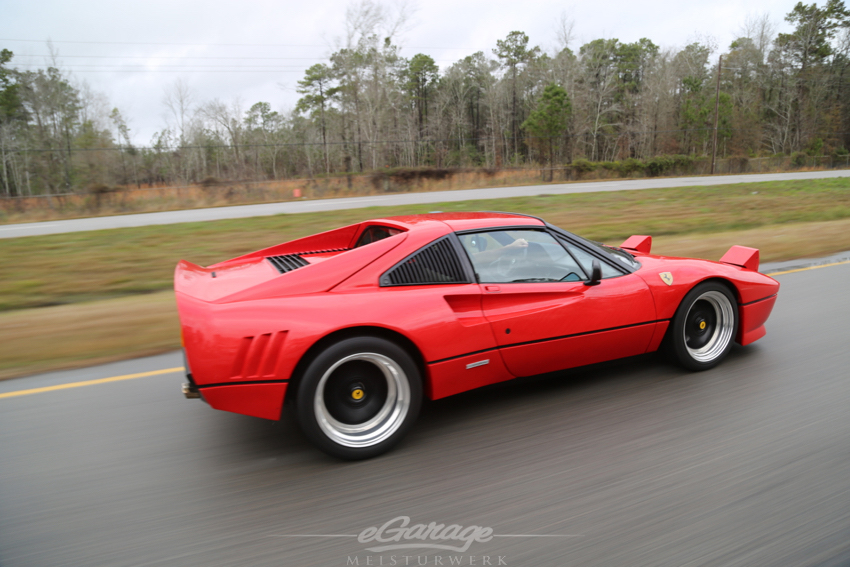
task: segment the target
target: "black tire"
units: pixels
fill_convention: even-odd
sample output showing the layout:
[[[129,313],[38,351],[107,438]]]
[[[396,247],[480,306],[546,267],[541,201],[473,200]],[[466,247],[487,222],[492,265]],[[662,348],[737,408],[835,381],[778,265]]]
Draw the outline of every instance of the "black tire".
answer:
[[[375,337],[353,337],[337,342],[318,354],[306,368],[297,393],[296,409],[300,425],[305,434],[318,448],[334,457],[350,460],[366,459],[386,452],[401,440],[413,424],[421,407],[422,391],[420,373],[413,359],[403,348],[388,340]]]
[[[697,371],[706,370],[714,367],[728,354],[737,333],[738,323],[738,308],[736,299],[727,286],[717,282],[705,282],[694,287],[683,299],[672,320],[668,335],[670,351],[676,361],[689,370]]]

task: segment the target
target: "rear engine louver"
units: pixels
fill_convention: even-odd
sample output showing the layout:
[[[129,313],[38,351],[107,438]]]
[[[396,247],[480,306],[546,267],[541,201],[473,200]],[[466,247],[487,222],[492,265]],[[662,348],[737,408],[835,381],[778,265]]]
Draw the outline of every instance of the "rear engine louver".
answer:
[[[456,251],[449,240],[444,238],[408,258],[384,274],[381,278],[381,286],[394,286],[451,283],[469,283]]]
[[[287,254],[289,255],[270,256],[266,258],[268,260],[278,269],[280,273],[285,273],[310,264],[300,256],[296,254]]]

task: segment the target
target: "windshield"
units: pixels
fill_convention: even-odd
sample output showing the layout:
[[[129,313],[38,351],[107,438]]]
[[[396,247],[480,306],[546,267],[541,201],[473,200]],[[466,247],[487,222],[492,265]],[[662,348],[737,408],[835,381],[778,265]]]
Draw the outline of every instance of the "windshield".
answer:
[[[586,239],[571,233],[567,233],[572,237],[577,240],[596,251],[600,252],[613,260],[615,264],[626,267],[630,271],[634,270],[640,267],[640,263],[628,252],[621,248],[608,245],[599,242]]]

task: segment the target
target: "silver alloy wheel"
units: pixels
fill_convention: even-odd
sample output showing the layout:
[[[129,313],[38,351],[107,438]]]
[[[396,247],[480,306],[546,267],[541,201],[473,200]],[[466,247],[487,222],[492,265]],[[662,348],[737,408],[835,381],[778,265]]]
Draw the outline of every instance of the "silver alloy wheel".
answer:
[[[684,334],[684,343],[688,353],[696,362],[711,362],[724,353],[726,348],[732,339],[735,323],[735,316],[732,305],[728,297],[721,292],[712,290],[702,294],[692,303],[685,318],[685,327],[681,330]],[[692,313],[699,302],[705,302],[714,316],[715,320],[710,335],[705,342],[695,349],[689,344],[688,329]]]
[[[361,448],[373,446],[387,439],[403,424],[408,413],[411,401],[411,395],[407,376],[399,364],[389,357],[375,353],[358,353],[340,359],[324,372],[315,391],[314,402],[314,409],[317,422],[324,434],[335,443],[346,447]],[[334,418],[328,408],[324,398],[325,386],[334,371],[347,363],[356,361],[366,362],[376,366],[386,381],[386,398],[383,405],[374,416],[361,423],[351,424],[341,422]]]

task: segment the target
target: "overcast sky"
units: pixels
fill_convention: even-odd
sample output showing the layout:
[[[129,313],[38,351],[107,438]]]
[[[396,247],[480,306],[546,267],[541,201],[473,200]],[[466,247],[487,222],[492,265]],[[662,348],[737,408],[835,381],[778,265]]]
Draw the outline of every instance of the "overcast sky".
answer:
[[[240,99],[244,108],[263,100],[279,111],[291,110],[299,96],[294,88],[308,66],[326,60],[344,34],[346,9],[353,4],[347,0],[240,0],[147,0],[140,2],[45,0],[4,0],[0,13],[0,47],[12,50],[20,69],[45,67],[50,60],[47,40],[51,41],[61,67],[78,82],[84,81],[107,98],[110,107],[118,107],[129,123],[135,143],[147,145],[156,131],[166,127],[164,92],[179,77],[186,81],[200,102],[216,98],[228,102]],[[562,13],[575,23],[572,50],[596,38],[617,38],[627,43],[646,37],[663,48],[680,47],[697,39],[710,37],[725,51],[748,17],[768,14],[783,32],[789,28],[782,20],[797,0],[715,0],[708,2],[683,2],[675,0],[632,0],[598,1],[422,0],[407,5],[414,10],[406,31],[396,39],[406,58],[420,52],[434,57],[441,69],[478,50],[490,56],[497,41],[515,29],[527,33],[532,43],[551,53],[558,45],[557,27]],[[391,11],[399,6],[393,2],[383,3]]]

